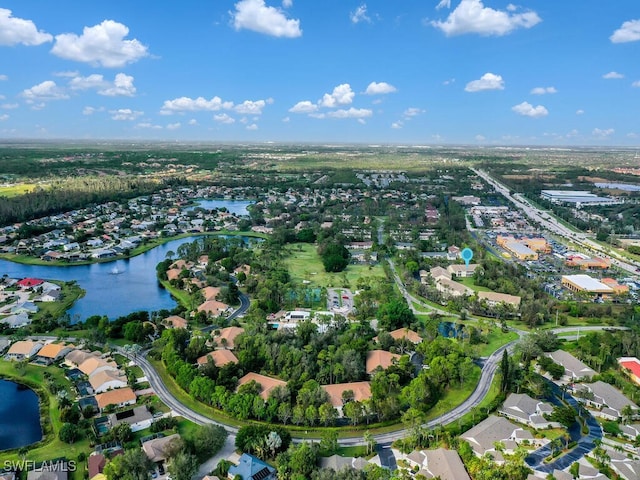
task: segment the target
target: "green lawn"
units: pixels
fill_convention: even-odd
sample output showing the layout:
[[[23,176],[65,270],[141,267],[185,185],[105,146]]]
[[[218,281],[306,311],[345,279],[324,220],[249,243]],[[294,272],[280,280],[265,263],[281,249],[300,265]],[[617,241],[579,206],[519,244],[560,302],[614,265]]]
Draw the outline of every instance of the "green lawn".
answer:
[[[38,312],[34,315],[33,320],[38,319],[48,315],[55,319],[60,318],[67,310],[71,308],[76,301],[84,296],[85,292],[80,286],[74,283],[71,283],[56,281],[51,282],[61,286],[61,300],[54,302],[38,302]]]
[[[464,278],[456,279],[458,282],[477,292],[491,292],[492,290],[486,287],[476,285],[473,278],[471,277],[466,277],[468,278]]]
[[[289,272],[294,280],[298,282],[309,281],[311,286],[326,287],[342,287],[347,288],[347,282],[350,289],[355,287],[358,278],[375,276],[384,278],[385,276],[383,267],[379,264],[374,266],[350,264],[345,271],[338,273],[328,273],[324,271],[323,265],[317,251],[317,246],[305,243],[296,243],[288,246],[288,255],[286,261]]]
[[[7,186],[0,186],[0,197],[6,197],[8,198],[18,196],[32,191],[36,188],[36,184],[28,183],[23,183]]]
[[[461,386],[447,389],[445,393],[436,404],[428,413],[425,419],[425,422],[431,420],[453,409],[465,401],[474,391],[479,381],[481,373],[480,367],[475,366],[472,373]]]
[[[489,356],[499,348],[504,345],[518,338],[518,334],[512,331],[504,332],[498,328],[493,328],[487,336],[489,343],[487,344],[482,344],[478,345],[479,349],[477,354],[481,357],[485,357]]]

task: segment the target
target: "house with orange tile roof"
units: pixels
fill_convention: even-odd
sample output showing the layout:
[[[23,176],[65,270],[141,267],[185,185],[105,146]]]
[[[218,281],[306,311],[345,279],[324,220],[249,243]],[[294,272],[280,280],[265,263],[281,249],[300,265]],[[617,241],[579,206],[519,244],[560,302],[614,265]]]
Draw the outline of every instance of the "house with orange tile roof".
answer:
[[[108,370],[118,371],[118,365],[114,361],[92,356],[88,358],[78,366],[78,369],[88,376],[91,376],[101,371]]]
[[[203,298],[207,301],[212,300],[216,300],[216,298],[222,289],[219,287],[208,286],[200,290],[203,295]]]
[[[167,279],[170,281],[178,279],[180,275],[181,271],[182,270],[176,269],[169,269],[166,271]]]
[[[101,411],[105,409],[108,406],[113,405],[117,407],[122,407],[128,405],[136,404],[136,396],[133,390],[129,387],[119,388],[120,389],[109,390],[103,393],[100,393],[95,396],[97,404]]]
[[[287,382],[263,375],[251,372],[239,379],[238,384],[238,388],[253,381],[259,384],[261,388],[260,396],[263,400],[267,401],[272,390],[279,386],[285,387]]]
[[[220,330],[218,335],[214,336],[215,340],[219,346],[229,349],[234,349],[235,345],[235,340],[240,334],[244,333],[244,329],[240,327],[230,326]]]
[[[69,366],[73,368],[77,368],[84,362],[88,359],[92,357],[100,358],[102,354],[101,352],[89,352],[82,350],[76,349],[68,353],[65,357],[64,363]]]
[[[224,314],[229,308],[229,305],[225,304],[225,303],[214,300],[208,300],[203,303],[197,308],[198,312],[204,312],[210,315],[216,316]]]
[[[343,393],[347,391],[353,392],[353,400],[360,402],[367,400],[371,398],[371,393],[370,382],[350,382],[352,383],[347,383],[327,385],[321,387],[328,393],[331,404],[342,414],[342,408],[344,404],[343,399]]]
[[[224,349],[220,350],[215,350],[206,354],[202,356],[197,359],[197,363],[199,366],[207,364],[210,357],[216,367],[221,367],[229,363],[238,364],[238,359],[232,351]]]
[[[187,328],[188,323],[187,322],[184,318],[177,315],[172,315],[164,319],[163,323],[169,328]]]
[[[388,352],[384,350],[374,350],[367,352],[366,363],[366,373],[370,375],[378,369],[386,370],[390,366],[395,362],[396,362],[400,359],[401,355]]]
[[[54,343],[49,343],[41,348],[36,356],[36,360],[44,364],[48,365],[58,360],[63,357],[71,351],[74,347],[73,345],[69,345]]]
[[[408,328],[400,328],[389,333],[394,340],[399,340],[406,339],[412,343],[417,344],[421,343],[423,339],[421,337],[418,333]]]

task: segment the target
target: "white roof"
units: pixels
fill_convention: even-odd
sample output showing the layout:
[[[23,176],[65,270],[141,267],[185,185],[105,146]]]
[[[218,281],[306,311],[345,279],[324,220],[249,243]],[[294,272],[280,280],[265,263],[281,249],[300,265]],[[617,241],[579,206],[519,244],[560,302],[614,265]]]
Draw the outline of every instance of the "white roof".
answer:
[[[582,289],[589,291],[606,291],[613,292],[612,288],[596,279],[584,274],[578,274],[576,275],[564,275],[563,277],[576,285]]]

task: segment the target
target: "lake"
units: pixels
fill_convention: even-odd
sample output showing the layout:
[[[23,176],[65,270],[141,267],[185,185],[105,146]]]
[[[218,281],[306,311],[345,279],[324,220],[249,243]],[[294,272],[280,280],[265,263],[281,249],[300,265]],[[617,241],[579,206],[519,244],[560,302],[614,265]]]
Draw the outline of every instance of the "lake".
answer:
[[[13,278],[31,277],[67,281],[75,280],[86,292],[85,296],[77,301],[69,311],[73,323],[93,315],[107,315],[111,320],[138,310],[154,311],[162,309],[172,309],[177,304],[159,283],[156,276],[156,265],[165,259],[168,251],[176,252],[180,244],[193,242],[197,236],[171,241],[130,259],[88,265],[60,266],[24,265],[0,259],[0,276],[5,274]],[[240,208],[239,203],[247,205],[252,202],[219,200],[214,200],[214,208]]]
[[[254,203],[253,201],[239,200],[229,200],[215,199],[211,200],[207,199],[200,199],[195,206],[190,207],[186,210],[191,210],[197,207],[200,207],[207,210],[226,208],[227,212],[240,216],[249,215],[248,206]]]
[[[42,432],[39,415],[39,400],[37,395],[32,389],[19,389],[16,383],[0,379],[0,451],[30,445],[42,439]]]

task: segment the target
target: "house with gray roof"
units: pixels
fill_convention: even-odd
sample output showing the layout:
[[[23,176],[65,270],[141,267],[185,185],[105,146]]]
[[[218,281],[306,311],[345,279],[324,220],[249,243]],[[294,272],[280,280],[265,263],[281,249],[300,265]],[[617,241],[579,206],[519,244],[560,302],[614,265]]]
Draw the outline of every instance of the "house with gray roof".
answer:
[[[516,450],[515,447],[521,443],[527,442],[533,444],[535,440],[531,432],[515,425],[505,418],[494,415],[491,415],[486,419],[460,436],[461,438],[469,443],[476,455],[481,456],[488,452],[492,455],[495,461],[500,463],[504,461],[502,455],[496,448],[496,443],[501,442],[505,445],[505,452]]]
[[[590,379],[597,374],[596,372],[588,366],[566,351],[559,350],[546,354],[555,362],[565,368],[565,373],[561,380],[567,382],[574,382],[583,379]]]
[[[622,410],[628,405],[637,412],[639,407],[625,396],[621,392],[611,385],[602,381],[598,381],[590,384],[581,384],[575,388],[578,400],[584,403],[588,406],[596,409],[592,414],[609,420],[616,421],[622,419]]]
[[[524,394],[510,394],[498,412],[511,419],[538,429],[555,428],[559,428],[562,426],[557,422],[548,421],[543,415],[553,413],[553,407],[551,404],[534,399],[528,395]]]
[[[135,407],[135,408],[116,413],[113,413],[108,416],[110,428],[112,428],[122,423],[130,425],[132,433],[150,427],[153,420],[153,416],[149,411],[146,405]]]
[[[229,468],[229,477],[232,478],[239,476],[244,480],[276,480],[276,469],[254,456],[249,454],[243,453],[239,460],[238,465],[234,465]]]
[[[622,460],[617,460],[612,459],[610,465],[613,470],[622,478],[626,480],[637,480],[640,476],[640,461],[627,459]]]
[[[411,452],[406,458],[407,462],[414,467],[419,468],[418,475],[422,475],[427,478],[439,478],[442,480],[472,480],[467,472],[461,459],[456,451],[441,448],[433,450],[418,450]]]

